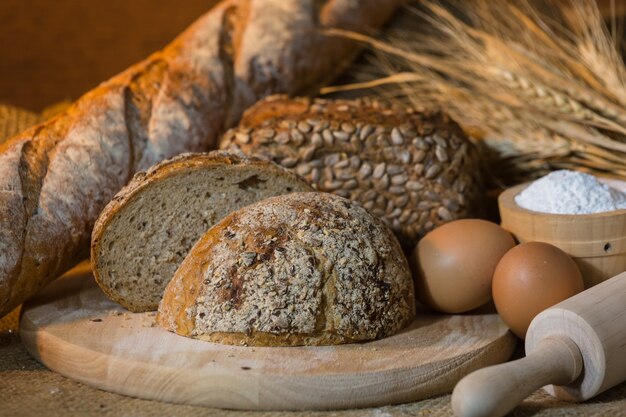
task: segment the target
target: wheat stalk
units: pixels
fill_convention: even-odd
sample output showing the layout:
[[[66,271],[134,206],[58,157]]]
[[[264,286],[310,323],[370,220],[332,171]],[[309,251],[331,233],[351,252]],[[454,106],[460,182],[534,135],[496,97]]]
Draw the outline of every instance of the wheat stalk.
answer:
[[[388,75],[376,81],[363,83],[357,87],[382,87],[386,96],[401,97],[415,105],[441,108],[452,115],[469,131],[481,137],[487,153],[495,158],[493,173],[496,182],[504,184],[532,178],[558,168],[569,168],[626,178],[626,71],[615,38],[607,28],[594,0],[549,0],[539,7],[529,0],[512,1],[504,0],[447,1],[445,6],[434,0],[424,0],[409,12],[414,14],[413,27],[401,29],[384,40],[344,31],[331,33],[368,43],[378,54],[377,69]]]

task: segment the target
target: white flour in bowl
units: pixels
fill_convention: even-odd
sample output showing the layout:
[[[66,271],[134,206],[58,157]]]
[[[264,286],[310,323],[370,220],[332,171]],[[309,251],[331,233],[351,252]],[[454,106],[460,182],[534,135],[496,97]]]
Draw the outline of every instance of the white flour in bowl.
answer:
[[[567,170],[559,170],[551,173],[535,181],[515,197],[515,202],[521,207],[533,211],[556,214],[588,214],[612,211],[620,209],[626,209],[626,193],[610,187],[598,181],[593,175]]]

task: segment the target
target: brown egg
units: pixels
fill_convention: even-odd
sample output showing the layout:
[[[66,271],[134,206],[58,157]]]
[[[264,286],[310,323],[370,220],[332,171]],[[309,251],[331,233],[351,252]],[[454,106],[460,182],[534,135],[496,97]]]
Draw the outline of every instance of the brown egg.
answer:
[[[496,267],[493,282],[493,298],[498,312],[503,320],[517,336],[524,339],[530,323],[535,316],[542,311],[584,290],[584,286],[581,274],[574,261],[562,250],[550,244],[541,242],[528,242],[519,245],[507,252]]]
[[[410,261],[416,284],[416,293],[419,300],[425,305],[441,312],[454,313],[469,311],[491,301],[491,283],[495,268],[501,258],[515,243],[511,235],[495,223],[477,219],[464,219],[450,222],[433,230],[422,239],[414,250]]]

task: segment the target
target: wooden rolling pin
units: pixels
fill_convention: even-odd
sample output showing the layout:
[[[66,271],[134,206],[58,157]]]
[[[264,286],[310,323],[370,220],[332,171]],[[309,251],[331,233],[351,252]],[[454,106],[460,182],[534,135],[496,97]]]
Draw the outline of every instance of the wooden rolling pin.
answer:
[[[535,317],[527,332],[525,345],[527,356],[518,360],[481,369],[463,378],[456,386],[452,395],[452,408],[457,417],[498,417],[506,414],[525,398],[537,389],[544,386],[547,392],[560,399],[572,401],[584,401],[626,380],[626,271],[544,311]]]

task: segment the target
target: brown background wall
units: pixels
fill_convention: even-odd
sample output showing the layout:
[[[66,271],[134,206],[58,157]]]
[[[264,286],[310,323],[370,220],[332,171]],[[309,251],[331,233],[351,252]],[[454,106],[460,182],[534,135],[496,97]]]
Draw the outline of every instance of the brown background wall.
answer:
[[[37,110],[61,100],[74,99],[97,84],[165,45],[189,24],[211,7],[215,0],[0,0],[0,102]]]
[[[12,104],[36,111],[59,101],[75,99],[94,86],[165,45],[190,23],[210,8],[218,0],[0,0],[0,103]],[[598,0],[608,13],[611,0]],[[626,0],[615,0],[615,4],[623,10]]]

